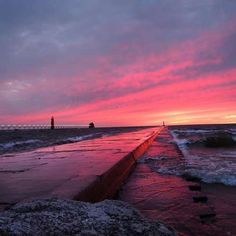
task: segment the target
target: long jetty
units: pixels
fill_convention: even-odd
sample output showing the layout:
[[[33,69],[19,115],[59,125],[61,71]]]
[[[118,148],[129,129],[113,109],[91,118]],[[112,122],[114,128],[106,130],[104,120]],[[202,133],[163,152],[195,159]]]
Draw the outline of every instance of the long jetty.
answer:
[[[44,124],[34,124],[30,125],[18,124],[0,124],[0,131],[3,130],[23,130],[44,129],[50,129],[51,127],[50,125]],[[85,126],[73,125],[67,125],[59,124],[54,126],[56,127],[54,128],[60,129],[77,128],[86,128]]]
[[[44,197],[54,197],[95,202],[103,200],[107,198],[111,198],[115,195],[134,167],[138,158],[145,152],[162,129],[161,127],[143,129],[138,131],[125,133],[117,135],[78,142],[77,143],[67,144],[37,149],[33,151],[23,153],[7,154],[0,156],[0,209],[2,210],[16,203],[33,198]]]

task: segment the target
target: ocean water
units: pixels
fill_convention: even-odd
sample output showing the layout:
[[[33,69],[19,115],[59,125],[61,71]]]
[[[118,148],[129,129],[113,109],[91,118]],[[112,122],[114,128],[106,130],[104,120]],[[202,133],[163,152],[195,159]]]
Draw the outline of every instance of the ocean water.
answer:
[[[9,151],[13,149],[17,150],[18,149],[25,148],[36,145],[39,145],[44,142],[43,141],[38,139],[26,139],[28,140],[21,141],[17,141],[13,140],[9,142],[0,143],[0,151],[5,152]],[[76,142],[88,139],[99,136],[99,137],[101,136],[100,133],[93,133],[95,134],[82,135],[78,136],[74,136],[62,139],[54,143],[55,145],[69,143]]]
[[[43,128],[33,129],[3,129],[2,131],[0,126],[0,154],[6,154],[12,152],[16,152],[29,151],[37,148],[49,146],[59,145],[69,143],[77,142],[89,139],[100,138],[126,132],[129,132],[139,130],[146,127],[117,127],[97,128],[93,129],[85,128],[64,128],[52,130]]]
[[[207,126],[203,126],[175,126],[169,128],[174,140],[182,152],[184,156],[180,161],[176,162],[170,162],[166,161],[164,165],[159,166],[157,170],[159,173],[176,175],[179,176],[186,175],[190,175],[198,178],[202,181],[208,183],[220,183],[231,186],[236,186],[236,146],[226,147],[219,147],[217,148],[207,147],[203,144],[207,137],[212,137],[218,134],[223,132],[228,134],[236,141],[236,125],[216,125]],[[163,161],[165,158],[163,155]]]

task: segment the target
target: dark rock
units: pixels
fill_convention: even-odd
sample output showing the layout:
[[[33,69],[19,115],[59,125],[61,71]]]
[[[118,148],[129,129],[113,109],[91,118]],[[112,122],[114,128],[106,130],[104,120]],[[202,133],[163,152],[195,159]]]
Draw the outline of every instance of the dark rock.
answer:
[[[89,128],[95,128],[95,126],[93,122],[92,121],[89,125]]]
[[[189,175],[191,174],[185,173],[181,176],[187,181],[195,182],[199,182],[202,180],[200,178]]]
[[[207,147],[213,148],[224,147],[231,147],[236,145],[236,144],[230,133],[224,132],[221,132],[217,133],[213,136],[207,137],[204,141],[204,145]]]
[[[194,195],[193,200],[195,203],[200,203],[198,202],[202,203],[206,203],[208,201],[208,197],[204,196],[195,196]]]
[[[194,191],[201,191],[201,186],[199,185],[192,185],[188,186],[189,188],[189,190]]]
[[[202,224],[212,223],[216,221],[216,214],[214,213],[206,213],[208,214],[203,214],[199,215],[199,217],[201,221]]]
[[[128,204],[122,201],[106,200],[102,202],[93,204],[84,202],[79,202],[71,200],[49,199],[38,199],[27,202],[18,204],[6,211],[0,213],[0,235],[85,235],[118,235],[138,235],[142,236],[149,235],[173,236],[178,234],[171,228],[166,226],[162,223],[147,220],[135,209]]]

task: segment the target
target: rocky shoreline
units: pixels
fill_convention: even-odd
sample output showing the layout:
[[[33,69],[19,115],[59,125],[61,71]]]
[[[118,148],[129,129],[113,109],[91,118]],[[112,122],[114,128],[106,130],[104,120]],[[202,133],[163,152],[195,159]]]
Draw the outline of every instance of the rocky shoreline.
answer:
[[[145,218],[134,208],[126,202],[115,200],[106,200],[102,202],[96,203],[78,202],[78,201],[49,198],[47,199],[35,199],[30,201],[19,203],[7,210],[0,213],[0,235],[72,235],[95,236],[102,235],[106,236],[110,235],[129,236],[135,235],[146,236],[176,236],[177,234],[175,230],[157,221],[151,221]]]

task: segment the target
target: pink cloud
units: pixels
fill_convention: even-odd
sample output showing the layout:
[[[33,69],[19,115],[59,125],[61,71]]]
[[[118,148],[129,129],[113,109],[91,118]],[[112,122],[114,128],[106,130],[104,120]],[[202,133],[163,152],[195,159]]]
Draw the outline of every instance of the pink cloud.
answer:
[[[40,112],[15,116],[7,115],[1,118],[1,122],[24,123],[45,123],[53,113],[58,123],[79,124],[85,125],[92,121],[102,126],[115,125],[137,125],[160,124],[163,119],[172,124],[177,123],[213,123],[236,122],[236,117],[234,112],[236,105],[236,68],[226,68],[223,55],[216,51],[224,42],[225,38],[233,32],[232,24],[228,24],[220,33],[219,30],[208,32],[193,40],[189,40],[178,43],[158,55],[154,53],[144,54],[123,66],[117,66],[112,58],[127,50],[127,55],[121,55],[129,57],[129,46],[134,50],[139,50],[140,45],[119,44],[112,50],[113,54],[105,56],[96,57],[94,67],[84,72],[83,76],[74,76],[58,80],[55,84],[56,79],[35,81],[34,86],[25,87],[25,92],[33,96],[37,91],[45,89],[48,93],[52,92],[50,99],[54,99],[54,94],[69,97],[81,99],[80,95],[90,94],[89,100],[83,103],[63,105],[59,103],[55,106],[47,107]],[[222,67],[221,71],[213,69]]]

